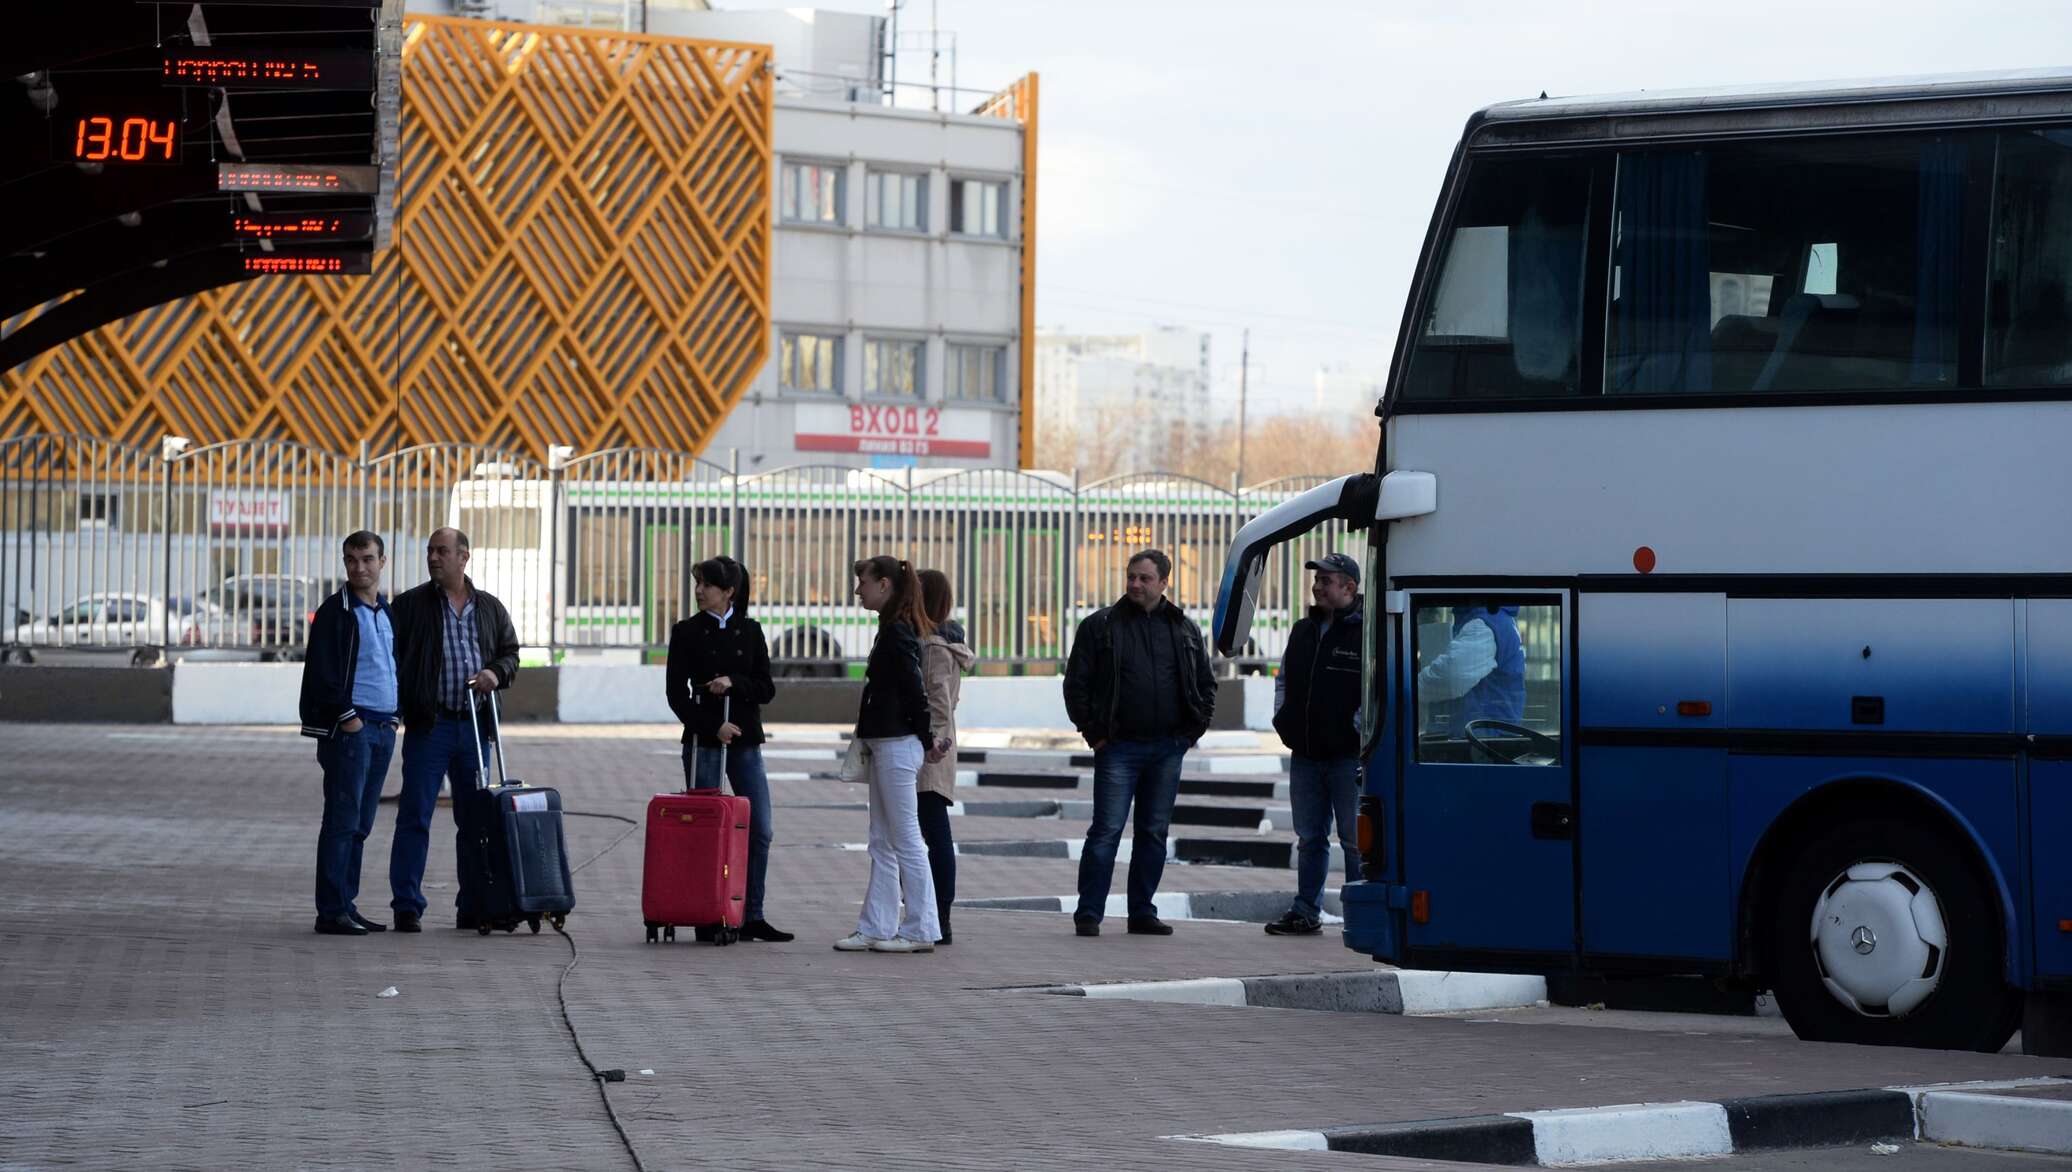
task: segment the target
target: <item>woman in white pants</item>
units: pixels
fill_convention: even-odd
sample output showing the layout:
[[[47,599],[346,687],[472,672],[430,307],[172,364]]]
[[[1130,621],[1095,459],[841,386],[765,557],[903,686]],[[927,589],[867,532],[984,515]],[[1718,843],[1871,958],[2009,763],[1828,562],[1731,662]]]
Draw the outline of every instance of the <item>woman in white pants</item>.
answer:
[[[906,561],[882,555],[855,562],[855,597],[881,619],[869,658],[859,716],[853,736],[869,749],[870,878],[856,932],[833,945],[840,951],[932,952],[940,934],[929,860],[917,817],[917,774],[924,761],[942,760],[948,749],[932,733],[923,682],[920,637],[934,629],[924,612],[920,580]]]

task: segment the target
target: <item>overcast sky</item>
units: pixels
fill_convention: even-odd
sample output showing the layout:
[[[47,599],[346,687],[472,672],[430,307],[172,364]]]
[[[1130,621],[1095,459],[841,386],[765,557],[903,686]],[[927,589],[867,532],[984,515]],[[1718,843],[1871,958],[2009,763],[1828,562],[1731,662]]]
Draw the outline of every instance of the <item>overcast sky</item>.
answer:
[[[1536,96],[2072,64],[2072,0],[1675,0],[1281,0],[1273,5],[1165,0],[936,0],[940,27],[958,34],[960,85],[992,87],[1040,71],[1038,325],[1106,333],[1170,322],[1212,331],[1218,376],[1238,363],[1239,329],[1251,326],[1256,407],[1307,407],[1315,368],[1329,361],[1385,372],[1408,281],[1450,153],[1469,114],[1488,103]],[[906,0],[902,29],[927,28],[930,0]],[[900,80],[927,81],[926,55],[902,54]],[[819,7],[883,13],[885,5],[830,0]],[[759,0],[717,0],[725,8],[793,7]]]

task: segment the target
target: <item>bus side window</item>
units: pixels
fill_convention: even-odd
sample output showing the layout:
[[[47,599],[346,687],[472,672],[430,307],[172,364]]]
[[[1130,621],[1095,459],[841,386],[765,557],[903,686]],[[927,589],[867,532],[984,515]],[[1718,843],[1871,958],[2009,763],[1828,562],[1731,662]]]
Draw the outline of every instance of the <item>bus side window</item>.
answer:
[[[1453,604],[1419,606],[1415,613],[1417,760],[1421,763],[1554,765],[1560,762],[1561,682],[1560,608],[1555,605],[1510,603],[1500,599],[1479,599]]]
[[[1412,399],[1510,399],[1572,396],[1578,393],[1585,222],[1591,194],[1589,164],[1578,159],[1483,160],[1471,165],[1434,291],[1429,295],[1404,391]]]

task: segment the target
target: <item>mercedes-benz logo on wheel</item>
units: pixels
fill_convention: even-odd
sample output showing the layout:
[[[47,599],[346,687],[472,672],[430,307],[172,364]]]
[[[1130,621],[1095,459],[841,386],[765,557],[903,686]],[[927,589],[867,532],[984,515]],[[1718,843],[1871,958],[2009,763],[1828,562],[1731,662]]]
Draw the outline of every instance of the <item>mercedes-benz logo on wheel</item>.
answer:
[[[1868,926],[1858,926],[1851,935],[1855,951],[1861,955],[1868,955],[1874,951],[1877,945],[1876,936]]]

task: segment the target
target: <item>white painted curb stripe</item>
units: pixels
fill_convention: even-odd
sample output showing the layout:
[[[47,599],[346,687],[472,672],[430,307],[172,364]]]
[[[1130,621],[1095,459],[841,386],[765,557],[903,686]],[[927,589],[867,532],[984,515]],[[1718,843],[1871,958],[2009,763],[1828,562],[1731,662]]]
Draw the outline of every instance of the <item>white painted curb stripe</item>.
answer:
[[[1247,1002],[1243,981],[1233,978],[1198,978],[1183,980],[1148,982],[1130,982],[1083,986],[1084,995],[1090,999],[1112,999],[1151,1002],[1231,1006],[1243,1007]]]
[[[1734,1149],[1725,1109],[1719,1103],[1681,1102],[1509,1113],[1532,1124],[1537,1159],[1541,1165],[1555,1167],[1625,1161],[1731,1155]]]
[[[1539,976],[1420,970],[1396,970],[1394,974],[1405,1015],[1425,1015],[1534,1005],[1545,1001],[1548,995],[1545,977]]]
[[[2072,1155],[2072,1101],[2022,1098],[1973,1093],[1944,1091],[1923,1093],[1917,1100],[1917,1123],[1922,1140],[1963,1145]]]
[[[1186,1136],[1171,1136],[1166,1138],[1216,1144],[1241,1148],[1318,1151],[1329,1151],[1327,1139],[1321,1131],[1284,1130],[1263,1132]]]

